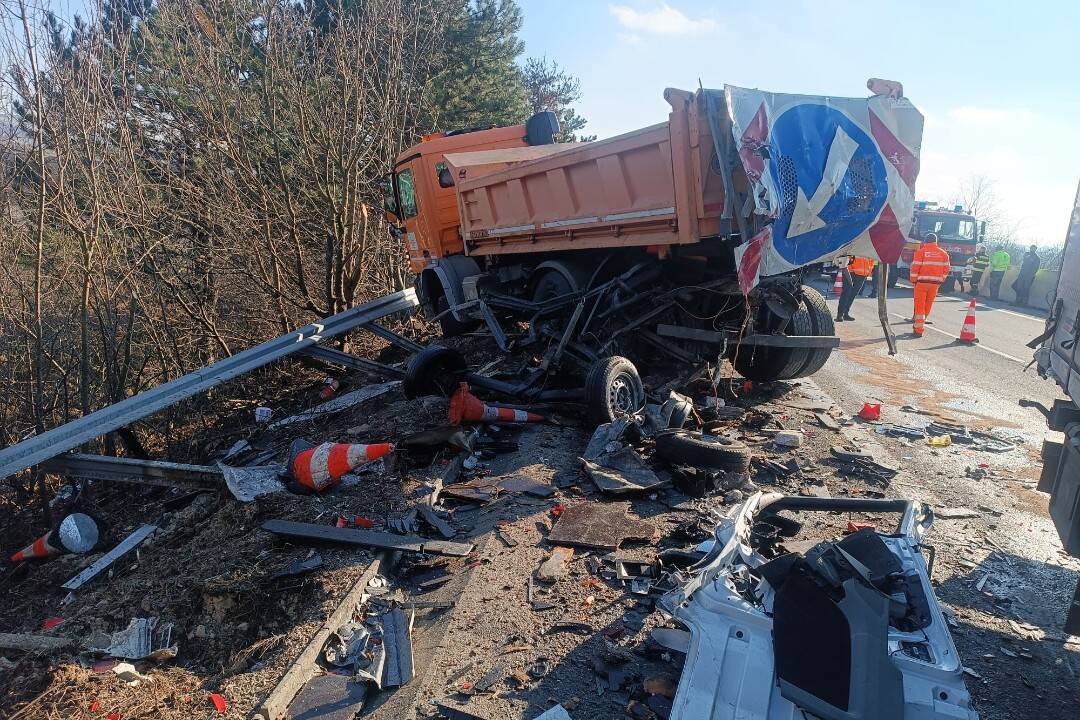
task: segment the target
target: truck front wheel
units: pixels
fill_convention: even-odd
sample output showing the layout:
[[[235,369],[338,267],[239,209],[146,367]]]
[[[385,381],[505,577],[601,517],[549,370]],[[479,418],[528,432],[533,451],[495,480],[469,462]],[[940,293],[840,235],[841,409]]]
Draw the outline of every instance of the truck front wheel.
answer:
[[[643,409],[645,402],[645,394],[642,382],[634,364],[625,357],[613,356],[597,360],[590,368],[585,379],[585,393],[589,420],[597,425],[611,422],[621,416],[632,415]]]

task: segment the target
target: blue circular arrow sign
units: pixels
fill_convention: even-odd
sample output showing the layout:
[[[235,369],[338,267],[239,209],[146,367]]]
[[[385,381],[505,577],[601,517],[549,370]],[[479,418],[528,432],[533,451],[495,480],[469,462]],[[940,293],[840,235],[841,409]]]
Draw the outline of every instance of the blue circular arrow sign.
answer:
[[[871,137],[841,111],[822,104],[800,104],[786,110],[774,120],[769,139],[769,171],[778,193],[780,211],[773,228],[773,245],[778,254],[792,264],[801,265],[832,254],[864,233],[875,221],[888,196],[888,182],[884,161]]]

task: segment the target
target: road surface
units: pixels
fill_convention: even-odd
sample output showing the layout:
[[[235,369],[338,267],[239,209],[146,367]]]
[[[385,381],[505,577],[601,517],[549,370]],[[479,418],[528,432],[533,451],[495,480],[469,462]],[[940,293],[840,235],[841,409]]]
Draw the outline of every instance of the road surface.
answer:
[[[1024,345],[1043,330],[1045,311],[1023,311],[1004,304],[980,300],[976,308],[978,345],[957,342],[970,298],[956,294],[939,297],[923,338],[911,335],[912,290],[902,285],[890,290],[889,319],[897,335],[899,354],[888,356],[874,299],[857,299],[852,311],[856,321],[836,323],[843,344],[812,381],[853,416],[866,400],[883,402],[882,421],[923,427],[935,415],[975,429],[991,431],[1016,439],[1018,449],[1003,453],[979,453],[958,445],[935,450],[922,441],[889,437],[877,432],[879,425],[859,424],[845,430],[850,440],[903,469],[888,493],[928,502],[936,508],[961,507],[977,510],[978,517],[959,520],[938,519],[927,540],[938,550],[934,577],[940,602],[958,618],[953,633],[962,662],[972,673],[966,680],[983,720],[1025,717],[1074,718],[1080,693],[1080,648],[1062,635],[1065,614],[1077,581],[1080,562],[1065,555],[1048,514],[1048,496],[1033,489],[1041,471],[1040,452],[1043,440],[1061,435],[1049,432],[1039,411],[1018,407],[1022,397],[1048,404],[1061,395],[1055,384],[1026,369],[1033,352]],[[835,315],[836,299],[829,300]],[[979,478],[980,468],[990,474]]]

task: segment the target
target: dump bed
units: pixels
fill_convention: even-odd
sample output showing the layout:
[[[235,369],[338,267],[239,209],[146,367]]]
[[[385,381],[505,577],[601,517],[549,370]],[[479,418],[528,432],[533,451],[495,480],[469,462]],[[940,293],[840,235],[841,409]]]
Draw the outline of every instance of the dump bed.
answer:
[[[710,180],[708,170],[713,151],[711,135],[689,93],[679,93],[682,106],[673,110],[669,121],[601,141],[576,145],[539,159],[507,164],[486,173],[473,167],[475,152],[446,156],[456,178],[462,235],[468,255],[553,251],[620,246],[655,246],[696,242],[705,233],[717,233],[724,189],[718,175]]]

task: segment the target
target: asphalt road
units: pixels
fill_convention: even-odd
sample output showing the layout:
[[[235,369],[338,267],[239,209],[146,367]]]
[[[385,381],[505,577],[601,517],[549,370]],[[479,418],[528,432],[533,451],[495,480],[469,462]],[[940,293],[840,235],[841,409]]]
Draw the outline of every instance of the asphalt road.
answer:
[[[911,289],[902,285],[890,291],[889,318],[898,340],[898,355],[889,356],[878,319],[876,299],[858,299],[852,311],[856,321],[836,324],[842,347],[811,380],[852,416],[866,401],[881,401],[883,422],[923,427],[934,415],[978,430],[993,431],[1016,441],[1016,449],[1002,453],[977,452],[961,444],[932,449],[923,441],[881,435],[880,425],[857,422],[844,431],[850,442],[873,452],[878,459],[902,470],[886,493],[926,502],[937,508],[973,508],[976,517],[960,520],[938,518],[927,540],[937,549],[934,580],[939,601],[957,620],[952,632],[962,663],[971,670],[966,680],[982,720],[1009,720],[1020,717],[1073,718],[1080,698],[1080,648],[1062,635],[1064,617],[1079,576],[1080,562],[1065,555],[1048,512],[1048,496],[1033,489],[1041,471],[1041,441],[1061,435],[1048,431],[1041,413],[1017,405],[1022,397],[1048,404],[1061,393],[1055,384],[1024,368],[1033,356],[1026,343],[1042,331],[1044,314],[980,300],[976,308],[978,345],[957,342],[970,298],[955,294],[938,298],[923,338],[911,335]],[[828,300],[835,315],[836,299]]]
[[[912,290],[904,283],[890,290],[888,305],[890,323],[897,337],[898,355],[888,357],[874,298],[858,298],[851,312],[856,321],[837,323],[837,332],[842,339],[841,351],[823,372],[839,377],[866,375],[873,393],[886,403],[927,405],[929,410],[964,412],[974,417],[975,424],[1023,433],[1028,440],[1040,445],[1046,431],[1044,419],[1036,410],[1019,408],[1018,401],[1024,397],[1048,404],[1061,395],[1056,385],[1037,376],[1034,367],[1024,370],[1034,354],[1025,344],[1044,329],[1045,311],[1027,310],[979,298],[976,308],[977,345],[960,344],[959,337],[971,298],[957,294],[938,296],[922,338],[911,334]],[[835,315],[836,301],[830,297],[829,304]]]

